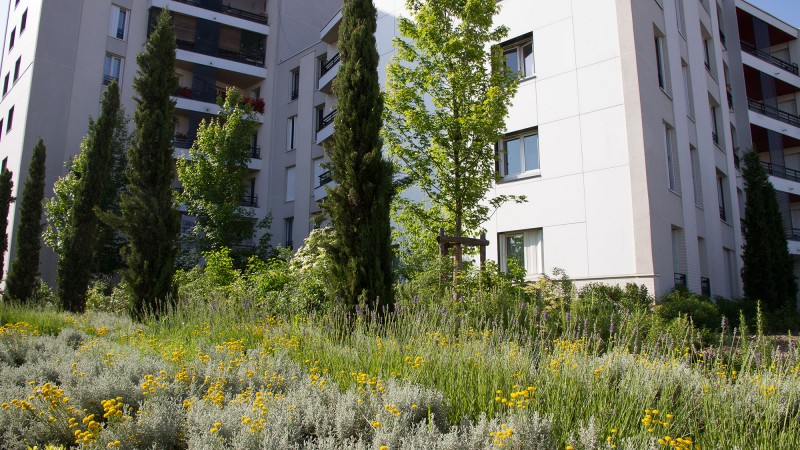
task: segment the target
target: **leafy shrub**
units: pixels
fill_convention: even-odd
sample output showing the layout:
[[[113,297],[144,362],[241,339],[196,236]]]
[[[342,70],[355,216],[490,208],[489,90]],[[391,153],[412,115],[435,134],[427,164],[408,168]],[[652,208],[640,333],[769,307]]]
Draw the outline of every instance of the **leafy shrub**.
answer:
[[[705,297],[683,290],[677,290],[672,293],[663,296],[656,308],[657,313],[664,319],[669,320],[676,318],[680,315],[685,315],[690,316],[696,326],[710,330],[716,330],[720,327],[721,321],[721,315],[717,305]]]

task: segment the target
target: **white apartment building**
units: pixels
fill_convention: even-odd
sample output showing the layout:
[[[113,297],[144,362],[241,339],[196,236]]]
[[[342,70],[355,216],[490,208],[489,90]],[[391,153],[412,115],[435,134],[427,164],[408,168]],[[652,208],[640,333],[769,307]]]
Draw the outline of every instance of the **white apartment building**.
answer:
[[[799,60],[798,30],[740,0],[502,0],[498,22],[509,27],[508,40],[502,43],[509,61],[523,78],[506,123],[506,137],[498,143],[501,180],[494,194],[526,195],[527,203],[503,205],[484,225],[491,243],[487,254],[504,266],[511,257],[521,261],[531,279],[560,267],[578,282],[641,283],[659,296],[682,284],[695,292],[728,297],[741,296],[741,216],[743,197],[737,151],[755,145],[772,165],[774,184],[800,182],[779,176],[776,167],[793,168],[791,154],[800,153],[800,131],[787,96],[800,86],[797,74],[774,66],[773,57],[789,63]],[[15,190],[23,181],[34,140],[41,135],[48,146],[48,187],[64,172],[63,162],[77,151],[89,116],[97,114],[105,79],[119,78],[126,111],[133,112],[131,82],[136,70],[135,57],[145,42],[149,21],[158,8],[173,10],[178,40],[176,154],[188,148],[199,120],[216,113],[215,92],[228,86],[240,87],[245,96],[264,99],[265,107],[252,147],[250,192],[244,200],[261,218],[271,213],[274,244],[297,247],[308,234],[330,176],[321,168],[326,159],[321,144],[332,136],[336,99],[331,87],[339,66],[337,47],[341,0],[83,0],[78,7],[54,0],[9,0],[0,78],[11,74],[0,105],[0,156],[14,173]],[[378,11],[377,39],[381,81],[385,81],[385,67],[392,57],[398,17],[406,14],[401,0],[374,0]],[[765,76],[777,79],[775,101],[761,101],[783,113],[770,114],[751,100],[770,99],[753,90],[754,79]],[[764,146],[763,128],[782,135],[782,160],[775,160],[773,146]],[[753,41],[749,16],[767,23],[768,43]],[[800,208],[787,187],[787,200],[783,202],[789,232],[794,212]],[[43,255],[42,277],[53,281],[53,255]],[[739,40],[752,43],[770,57],[751,57]],[[793,254],[800,255],[800,239],[790,242]],[[17,225],[13,205],[10,223]]]

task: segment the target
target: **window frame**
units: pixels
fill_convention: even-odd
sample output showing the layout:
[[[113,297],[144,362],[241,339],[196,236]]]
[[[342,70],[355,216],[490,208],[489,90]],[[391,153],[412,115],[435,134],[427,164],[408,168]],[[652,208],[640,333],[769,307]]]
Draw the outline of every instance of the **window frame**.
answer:
[[[127,41],[129,27],[130,13],[129,9],[113,4],[111,6],[111,15],[109,19],[109,23],[107,35],[112,38],[123,41]],[[122,28],[119,28],[120,16],[124,14]],[[120,38],[120,29],[122,31],[122,35]]]
[[[291,151],[296,149],[297,116],[298,115],[292,115],[287,120],[287,151]]]
[[[300,73],[299,67],[290,70],[290,101],[296,101],[299,97]]]
[[[8,112],[6,126],[6,135],[10,132],[13,127],[13,122],[15,106],[11,106],[11,107]]]
[[[515,58],[517,59],[516,64],[517,69],[513,71],[520,74],[520,78],[524,80],[534,78],[536,74],[535,54],[533,46],[533,36],[531,31],[511,40],[500,44],[503,54],[505,67],[510,67],[507,63],[509,54],[513,52],[516,54]],[[530,47],[530,70],[527,70],[525,54],[526,47]]]
[[[13,49],[16,42],[16,27],[14,27],[11,32],[9,38],[9,44],[8,51],[10,51]]]
[[[533,177],[541,175],[541,148],[539,144],[539,138],[538,127],[529,129],[507,135],[498,143],[498,154],[499,172],[503,181],[507,181]],[[508,143],[514,141],[519,141],[519,150],[520,172],[511,174],[508,173]],[[529,170],[526,166],[527,159],[525,143],[526,139],[534,136],[536,137],[536,160],[537,164],[535,168]]]
[[[658,84],[662,91],[667,92],[667,80],[666,63],[664,49],[664,38],[659,35],[654,35],[656,58],[656,64]]]
[[[5,96],[9,91],[11,86],[10,79],[10,73],[7,73],[5,77],[4,76],[3,87],[3,91],[2,95]]]
[[[103,75],[103,85],[106,86],[113,80],[117,81],[118,85],[122,85],[122,76],[124,72],[124,66],[125,58],[111,53],[106,53],[104,60]],[[117,74],[114,78],[113,71],[114,66],[113,64],[115,60],[119,62],[117,66]],[[109,73],[106,73],[107,68],[110,69]],[[111,61],[111,63],[107,65],[107,61]]]
[[[26,9],[23,13],[21,17],[20,27],[19,34],[20,35],[23,33],[27,26],[27,21],[28,9]]]
[[[529,279],[544,273],[543,236],[543,227],[498,233],[498,260],[501,271],[508,273],[509,268],[508,265],[509,259],[508,238],[521,236],[523,241],[523,260],[521,268],[525,270],[525,278]]]

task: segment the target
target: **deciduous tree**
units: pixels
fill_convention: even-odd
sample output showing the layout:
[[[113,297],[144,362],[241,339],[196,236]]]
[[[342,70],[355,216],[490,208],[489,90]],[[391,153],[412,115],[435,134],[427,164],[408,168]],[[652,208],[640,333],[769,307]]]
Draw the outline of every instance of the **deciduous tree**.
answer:
[[[492,210],[507,201],[524,199],[510,196],[489,197],[488,193],[497,180],[495,146],[501,137],[507,112],[518,85],[518,75],[505,66],[501,49],[496,44],[508,34],[505,27],[493,27],[493,18],[499,7],[495,0],[406,0],[409,18],[401,18],[397,24],[402,37],[395,39],[396,54],[388,68],[384,135],[391,154],[399,160],[401,169],[414,185],[420,188],[427,198],[426,202],[416,203],[406,200],[399,205],[408,229],[414,230],[410,243],[425,246],[420,240],[419,230],[424,232],[423,238],[433,246],[437,229],[443,226],[448,234],[458,237],[477,232]],[[461,266],[460,247],[456,247],[456,272]]]

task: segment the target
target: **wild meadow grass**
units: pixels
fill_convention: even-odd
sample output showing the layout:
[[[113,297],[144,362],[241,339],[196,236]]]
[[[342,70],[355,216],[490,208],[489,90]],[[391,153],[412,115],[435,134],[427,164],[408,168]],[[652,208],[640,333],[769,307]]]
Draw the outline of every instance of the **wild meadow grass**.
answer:
[[[90,313],[81,316],[1,305],[0,316],[6,325],[0,328],[0,424],[2,449],[52,444],[85,448],[124,448],[481,449],[650,449],[682,448],[723,449],[800,449],[800,355],[794,338],[780,348],[767,337],[744,329],[726,329],[709,341],[685,318],[661,322],[645,307],[630,307],[591,296],[571,301],[552,294],[546,301],[503,297],[488,289],[481,299],[440,297],[411,290],[400,292],[394,311],[378,314],[362,308],[352,317],[334,305],[326,311],[279,315],[242,298],[185,302],[165,318],[137,324],[118,314]],[[487,308],[480,302],[506,303],[503,310]]]

